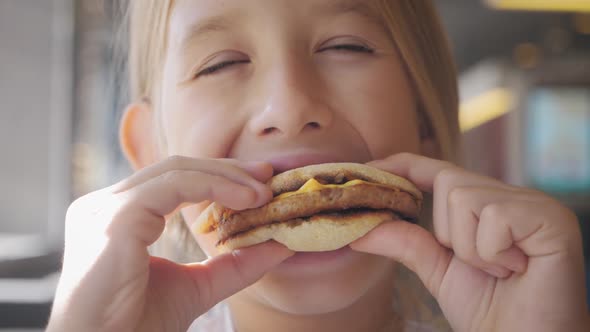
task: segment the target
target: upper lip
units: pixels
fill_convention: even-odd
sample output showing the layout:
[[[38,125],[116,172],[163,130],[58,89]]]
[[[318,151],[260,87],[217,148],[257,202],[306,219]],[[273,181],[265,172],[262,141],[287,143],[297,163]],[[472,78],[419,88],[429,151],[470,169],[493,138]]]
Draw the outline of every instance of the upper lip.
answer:
[[[288,170],[309,165],[333,162],[363,162],[357,159],[331,153],[313,152],[308,152],[304,153],[293,153],[273,156],[265,160],[273,165],[274,175],[284,172]]]

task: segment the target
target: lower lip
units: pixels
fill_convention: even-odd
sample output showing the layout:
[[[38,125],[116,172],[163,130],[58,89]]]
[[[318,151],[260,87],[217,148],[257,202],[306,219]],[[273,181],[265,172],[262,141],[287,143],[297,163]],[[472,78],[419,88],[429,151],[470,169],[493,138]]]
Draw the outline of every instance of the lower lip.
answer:
[[[343,260],[353,254],[352,250],[348,245],[342,248],[337,250],[324,252],[298,252],[284,261],[282,264],[287,265],[308,265],[325,264],[331,262]]]

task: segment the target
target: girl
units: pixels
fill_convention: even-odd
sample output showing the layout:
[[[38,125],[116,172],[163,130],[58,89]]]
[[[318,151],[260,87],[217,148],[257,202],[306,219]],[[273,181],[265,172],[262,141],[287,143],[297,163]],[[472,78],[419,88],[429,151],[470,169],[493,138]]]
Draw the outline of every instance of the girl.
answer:
[[[454,159],[458,134],[456,81],[451,56],[430,0],[136,0],[130,6],[130,65],[132,102],[121,121],[121,144],[128,159],[138,172],[121,182],[76,200],[67,211],[64,263],[48,331],[187,331],[337,331],[434,331],[434,324],[416,322],[392,305],[402,292],[395,292],[395,261],[403,264],[417,275],[440,306],[451,327],[457,331],[587,331],[589,319],[585,302],[581,238],[574,215],[554,200],[536,191],[511,186],[468,172],[448,162]],[[264,183],[275,173],[307,164],[344,161],[365,163],[408,178],[425,192],[432,193],[432,233],[420,226],[402,222],[385,223],[338,253],[294,253],[272,242],[220,255],[214,247],[215,236],[197,236],[197,243],[210,258],[201,263],[180,264],[150,255],[147,249],[163,234],[167,216],[171,226],[183,225],[185,234],[207,203],[214,200],[234,209],[248,209],[267,203],[272,195]]]

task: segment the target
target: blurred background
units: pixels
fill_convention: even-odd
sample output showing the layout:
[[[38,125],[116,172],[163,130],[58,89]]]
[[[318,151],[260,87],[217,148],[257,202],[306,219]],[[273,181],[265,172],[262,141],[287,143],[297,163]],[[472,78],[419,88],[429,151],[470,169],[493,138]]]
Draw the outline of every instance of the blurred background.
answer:
[[[64,215],[69,203],[78,196],[113,183],[130,172],[121,155],[117,141],[118,119],[126,101],[124,71],[113,51],[114,41],[121,32],[115,23],[119,7],[111,0],[0,0],[0,237],[0,331],[39,330],[46,322],[59,272],[62,248]],[[585,238],[585,257],[590,257],[590,62],[590,0],[435,0],[450,35],[460,74],[461,102],[461,125],[464,135],[465,167],[511,183],[543,190],[558,198],[577,213]]]

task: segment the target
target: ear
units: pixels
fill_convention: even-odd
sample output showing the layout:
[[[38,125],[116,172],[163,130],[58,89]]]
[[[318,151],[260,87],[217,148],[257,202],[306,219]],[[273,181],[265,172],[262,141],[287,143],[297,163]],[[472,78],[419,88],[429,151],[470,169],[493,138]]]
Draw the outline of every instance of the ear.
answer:
[[[145,101],[130,104],[127,108],[121,120],[119,134],[119,139],[122,150],[130,165],[136,170],[143,168],[157,161],[157,153],[158,149],[154,133],[155,129],[153,111],[149,102]]]

